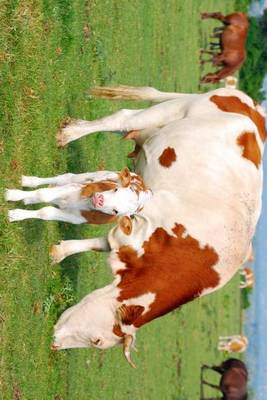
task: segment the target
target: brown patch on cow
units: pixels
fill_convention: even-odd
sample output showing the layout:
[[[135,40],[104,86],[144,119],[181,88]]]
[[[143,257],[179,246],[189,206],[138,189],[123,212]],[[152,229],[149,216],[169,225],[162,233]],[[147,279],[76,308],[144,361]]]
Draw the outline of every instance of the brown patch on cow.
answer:
[[[119,226],[121,230],[122,230],[125,235],[130,235],[132,231],[132,222],[130,217],[126,216],[125,216],[119,219]]]
[[[137,305],[130,305],[122,304],[117,311],[118,318],[122,324],[129,325],[133,324],[136,319],[142,314],[145,308],[143,306]]]
[[[172,163],[176,161],[176,154],[174,149],[170,147],[167,147],[162,153],[159,158],[159,163],[163,166],[167,168],[169,168],[172,164]]]
[[[243,132],[237,139],[237,144],[243,148],[242,156],[250,161],[258,168],[261,162],[261,154],[256,138],[255,134],[252,132]]]
[[[113,329],[112,331],[116,336],[123,337],[126,335],[124,334],[126,333],[122,332],[121,326],[119,324],[115,324],[114,326],[113,324]]]
[[[111,215],[100,212],[102,211],[92,210],[82,210],[81,213],[82,216],[86,219],[87,223],[94,224],[103,224],[115,222],[117,218],[115,215]]]
[[[218,256],[215,250],[209,246],[200,247],[199,242],[191,236],[186,234],[185,228],[181,225],[176,224],[173,230],[174,236],[170,235],[162,228],[157,228],[147,241],[143,243],[144,254],[139,256],[133,248],[129,246],[122,246],[119,250],[118,254],[121,261],[125,263],[126,268],[118,271],[122,281],[117,285],[121,292],[117,300],[123,302],[123,301],[149,293],[154,293],[156,297],[149,310],[137,318],[134,323],[134,327],[139,327],[144,324],[173,310],[181,305],[190,301],[199,296],[204,289],[215,288],[219,282],[219,274],[212,268],[218,261]]]
[[[244,342],[242,341],[238,342],[235,342],[231,343],[229,347],[230,347],[230,351],[233,352],[242,352],[240,351],[244,350],[245,346],[246,346]]]
[[[209,99],[217,105],[217,107],[223,111],[236,113],[244,115],[250,118],[254,123],[257,127],[260,136],[263,143],[266,139],[265,118],[256,110],[240,100],[237,96],[222,96],[214,95]]]
[[[118,186],[117,185],[115,182],[106,180],[107,181],[103,181],[91,183],[84,185],[81,191],[81,197],[91,197],[94,193],[98,192],[102,192],[114,189]]]

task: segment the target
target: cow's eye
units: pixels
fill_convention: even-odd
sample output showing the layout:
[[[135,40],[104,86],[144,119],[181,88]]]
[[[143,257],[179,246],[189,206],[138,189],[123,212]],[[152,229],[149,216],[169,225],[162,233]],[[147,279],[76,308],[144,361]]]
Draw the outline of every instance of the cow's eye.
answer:
[[[101,344],[101,339],[95,339],[97,340],[92,340],[92,342],[94,345],[98,345]]]
[[[113,208],[113,213],[117,215],[118,214],[118,210],[114,209]]]
[[[118,190],[118,188],[116,188],[115,187],[114,192],[117,192]]]

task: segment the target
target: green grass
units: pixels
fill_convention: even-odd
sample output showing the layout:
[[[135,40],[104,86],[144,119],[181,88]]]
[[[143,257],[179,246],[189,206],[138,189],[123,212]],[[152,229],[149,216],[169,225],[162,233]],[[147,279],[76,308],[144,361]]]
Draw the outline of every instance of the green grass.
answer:
[[[21,174],[48,176],[70,171],[75,172],[91,171],[101,168],[117,170],[128,164],[126,155],[133,146],[120,140],[117,135],[97,134],[82,139],[62,150],[56,149],[55,134],[63,118],[68,115],[89,120],[107,114],[122,107],[143,107],[141,103],[117,102],[91,99],[87,89],[97,84],[109,84],[152,85],[162,90],[197,92],[200,75],[205,73],[199,69],[199,48],[206,45],[211,27],[217,23],[199,20],[200,11],[214,11],[231,12],[234,8],[234,0],[217,1],[151,0],[42,0],[1,0],[0,5],[0,89],[1,93],[0,148],[0,189],[19,187]],[[0,398],[4,400],[14,399],[37,400],[140,400],[165,399],[194,400],[199,398],[200,364],[205,363],[219,363],[225,355],[219,354],[216,349],[218,334],[240,333],[240,296],[237,277],[220,292],[185,306],[181,309],[142,328],[137,337],[138,353],[133,355],[139,369],[133,371],[123,359],[121,350],[117,348],[104,352],[86,349],[51,353],[50,346],[53,325],[62,311],[89,292],[110,282],[111,274],[106,265],[106,257],[100,254],[85,254],[71,258],[61,265],[51,266],[48,254],[48,247],[60,239],[94,237],[108,231],[109,227],[75,226],[57,222],[31,221],[11,224],[7,222],[7,209],[14,206],[5,203],[2,190],[0,196],[0,319],[1,341],[0,376]]]

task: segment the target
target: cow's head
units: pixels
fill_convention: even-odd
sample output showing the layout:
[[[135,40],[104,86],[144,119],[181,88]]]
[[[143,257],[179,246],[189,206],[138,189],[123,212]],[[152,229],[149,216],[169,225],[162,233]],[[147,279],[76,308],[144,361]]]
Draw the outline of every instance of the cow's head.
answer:
[[[126,217],[121,222],[122,229],[127,226],[125,233],[130,233],[131,228],[131,224],[129,216],[136,214],[142,209],[146,201],[150,199],[152,195],[152,191],[145,186],[142,178],[138,175],[132,175],[126,166],[118,175],[118,182],[116,182],[109,180],[91,183],[85,185],[81,193],[82,197],[89,197],[93,211],[91,223],[101,223],[112,222],[117,217]],[[100,213],[107,217],[107,222],[103,217]],[[90,215],[88,217],[90,220]]]
[[[62,314],[54,328],[54,340],[51,349],[55,351],[72,348],[87,348],[94,347],[100,349],[106,349],[118,345],[122,345],[125,357],[132,367],[135,367],[130,357],[130,350],[134,345],[136,328],[131,329],[131,334],[122,332],[120,317],[120,305],[114,295],[114,286],[111,285],[101,289],[96,290],[84,298],[77,304],[69,308]]]

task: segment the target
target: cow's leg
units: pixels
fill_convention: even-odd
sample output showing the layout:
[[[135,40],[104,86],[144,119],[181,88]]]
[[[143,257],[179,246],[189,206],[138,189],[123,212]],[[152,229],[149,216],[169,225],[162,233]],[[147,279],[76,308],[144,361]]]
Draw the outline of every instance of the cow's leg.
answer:
[[[201,66],[202,65],[206,63],[212,63],[213,62],[213,58],[208,59],[202,60],[200,62]]]
[[[72,240],[62,241],[57,245],[53,245],[50,250],[50,254],[52,258],[53,262],[58,263],[68,256],[82,252],[91,251],[91,250],[98,251],[106,251],[104,252],[110,251],[110,247],[107,238],[101,237],[102,238],[97,238],[81,240]]]
[[[110,116],[93,121],[77,121],[63,128],[58,135],[58,144],[62,146],[85,135],[100,131],[104,132],[111,131],[116,131],[125,132],[161,127],[172,121],[183,117],[185,113],[185,109],[191,101],[201,95],[195,94],[183,94],[177,99],[164,102],[143,110],[121,110]]]
[[[124,123],[141,110],[133,110],[123,109],[110,116],[105,117],[97,120],[92,121],[80,120],[73,120],[60,130],[60,131],[57,135],[57,142],[59,146],[63,146],[70,142],[78,139],[89,134],[101,131],[124,131]]]
[[[217,398],[213,397],[205,398],[207,397],[201,397],[201,399],[199,400],[224,400],[224,398],[222,397],[215,397]]]
[[[216,12],[212,13],[201,13],[201,18],[204,19],[208,19],[208,18],[220,20],[223,23],[227,23],[226,17],[221,13],[219,12]]]
[[[217,348],[219,352],[220,351],[227,351],[227,348],[225,344],[219,343],[218,344]]]
[[[224,30],[224,27],[222,26],[218,27],[215,27],[213,30],[214,33],[219,33],[221,36],[221,34]]]
[[[229,335],[227,336],[219,336],[219,340],[224,341],[228,341],[232,339],[234,337]]]
[[[200,49],[200,53],[203,54],[207,54],[215,56],[214,55],[214,51],[210,50],[202,49]]]
[[[68,173],[52,177],[43,178],[34,176],[22,176],[21,182],[22,186],[27,187],[34,187],[42,185],[52,185],[61,186],[73,183],[82,183],[90,181],[94,182],[104,180],[117,180],[118,176],[118,172],[108,171],[97,171],[95,172],[89,172],[85,173],[77,174]]]
[[[204,384],[218,390],[222,390],[220,388],[220,386],[213,384],[210,383],[203,379],[202,382]]]
[[[27,219],[32,219],[53,220],[67,222],[75,224],[81,224],[86,222],[86,219],[79,215],[71,214],[67,212],[54,207],[48,206],[50,207],[45,207],[39,210],[31,210],[17,209],[9,210],[8,217],[10,222],[19,221]]]
[[[18,201],[23,200],[24,204],[34,204],[42,202],[46,203],[55,201],[57,199],[64,198],[75,192],[80,189],[75,186],[70,184],[63,186],[51,188],[44,188],[31,191],[15,190],[17,189],[6,190],[5,196],[7,201]]]

